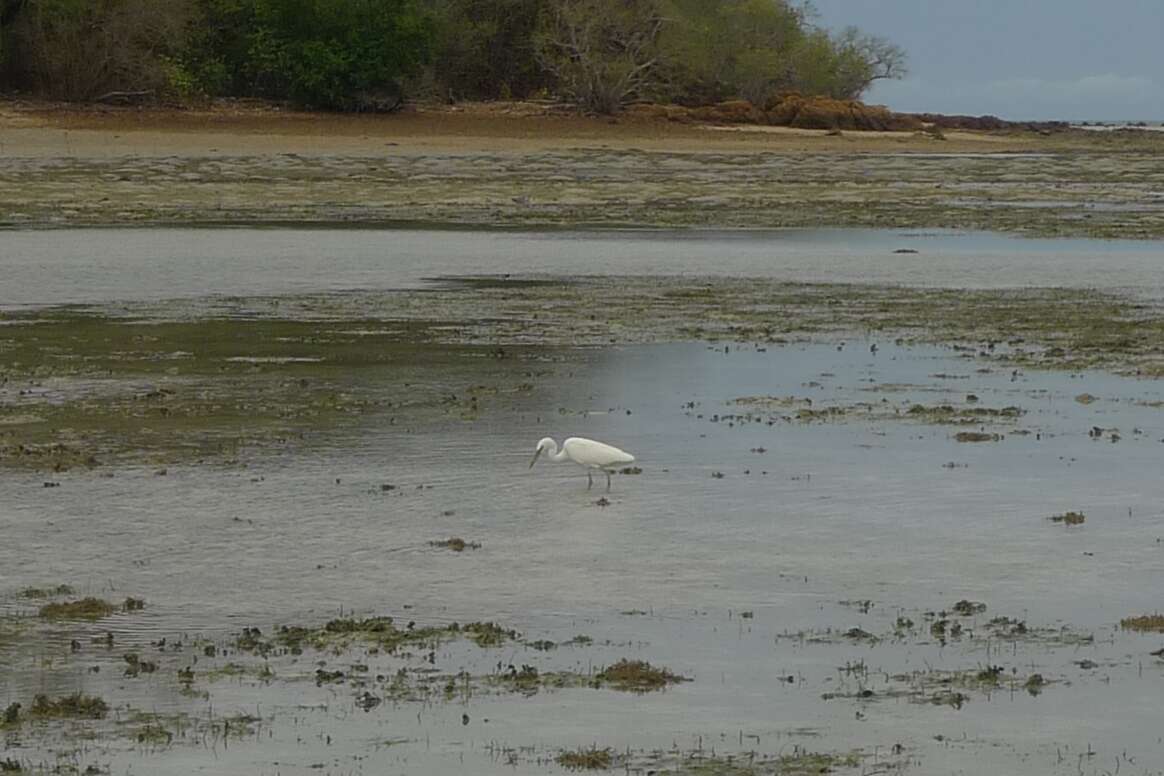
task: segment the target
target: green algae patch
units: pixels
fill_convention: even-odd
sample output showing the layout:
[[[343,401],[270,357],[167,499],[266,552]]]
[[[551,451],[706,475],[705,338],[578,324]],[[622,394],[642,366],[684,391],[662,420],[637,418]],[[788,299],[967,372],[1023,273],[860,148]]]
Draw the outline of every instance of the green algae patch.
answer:
[[[479,549],[482,545],[477,542],[467,541],[459,537],[451,537],[444,540],[438,540],[429,542],[430,546],[435,548],[446,549],[459,553],[463,552],[467,549]]]
[[[208,459],[233,459],[244,449],[291,438],[303,431],[335,425],[339,419],[355,412],[357,400],[345,390],[334,370],[354,361],[339,343],[326,365],[315,354],[324,344],[300,345],[313,336],[295,322],[229,322],[213,320],[162,322],[116,319],[57,310],[36,318],[36,326],[11,326],[6,332],[6,347],[0,348],[0,370],[34,384],[15,405],[0,401],[0,465],[61,471],[95,467],[125,460],[155,464]]]
[[[914,403],[907,411],[909,418],[933,424],[950,425],[965,425],[1004,420],[1016,420],[1026,413],[1023,409],[1013,406],[1000,408],[976,407],[957,407],[947,404],[933,406]]]
[[[75,594],[75,590],[70,586],[66,584],[62,584],[51,587],[42,588],[34,587],[28,587],[20,590],[18,594],[20,598],[29,599],[39,599],[70,595]]]
[[[133,736],[137,743],[149,746],[167,746],[173,743],[174,739],[174,734],[162,725],[158,724],[144,724],[134,732]]]
[[[717,755],[704,752],[696,752],[680,756],[670,755],[655,756],[641,763],[641,767],[648,772],[671,776],[816,776],[859,767],[862,760],[861,753],[826,753],[805,751],[796,746],[793,752],[777,755],[764,755],[752,753],[735,755]]]
[[[1134,631],[1144,633],[1164,633],[1164,615],[1156,613],[1154,614],[1134,616],[1121,619],[1120,626],[1125,630]]]
[[[1065,625],[1030,625],[1024,620],[1001,615],[983,622],[966,619],[986,612],[986,605],[981,602],[964,600],[956,603],[949,610],[918,612],[910,616],[899,614],[888,630],[874,633],[861,628],[816,628],[785,632],[775,636],[776,641],[790,641],[808,644],[876,644],[880,642],[895,643],[918,640],[924,645],[926,636],[940,643],[961,642],[987,646],[999,641],[1037,644],[1048,648],[1087,646],[1095,643],[1095,634]]]
[[[106,601],[93,597],[88,597],[74,601],[56,602],[46,604],[39,609],[39,616],[45,619],[54,620],[95,620],[102,619],[111,615],[116,611],[116,606]]]
[[[910,699],[916,702],[934,702],[935,698],[943,699],[952,698],[964,691],[986,694],[999,690],[1024,690],[1033,695],[1037,695],[1052,682],[1039,673],[1024,674],[1015,668],[1008,670],[998,665],[986,665],[981,667],[958,671],[938,671],[934,670],[892,676],[891,680],[908,684],[910,688]]]
[[[0,374],[22,390],[0,393],[0,467],[60,472],[123,465],[190,463],[234,464],[260,450],[292,450],[353,426],[367,413],[380,412],[412,422],[453,417],[472,420],[532,387],[524,381],[514,386],[504,365],[481,358],[497,348],[431,345],[431,327],[448,321],[395,320],[390,299],[377,312],[385,317],[368,319],[365,301],[325,297],[177,301],[99,309],[60,307],[20,313],[0,313]]]
[[[597,685],[623,691],[642,693],[663,689],[668,686],[690,680],[661,667],[657,667],[645,661],[623,659],[597,673],[594,678]]]
[[[460,330],[485,343],[511,341],[601,345],[696,340],[768,343],[829,339],[855,334],[899,341],[951,344],[967,357],[1032,368],[1078,369],[1097,368],[1148,375],[1163,374],[1164,312],[1158,306],[1115,293],[1065,288],[943,289],[847,284],[788,283],[762,278],[570,277],[569,285],[463,290],[455,285],[425,294],[423,307],[403,304],[396,309],[419,321],[437,314],[446,319],[471,320],[490,315],[489,324]],[[980,408],[952,406],[949,411],[933,406],[915,414],[938,423],[1012,422],[1023,414],[1021,408]],[[584,311],[600,307],[605,311],[601,320],[591,319]],[[795,409],[817,410],[793,398],[787,405]]]
[[[601,686],[596,678],[570,671],[541,671],[532,665],[524,664],[519,668],[511,665],[504,671],[484,677],[482,683],[486,686],[508,692],[531,696],[542,690],[558,690],[562,689]]]
[[[462,632],[479,647],[494,647],[499,646],[511,640],[516,640],[521,636],[514,630],[505,628],[492,622],[478,622],[466,624],[460,628]],[[451,626],[455,631],[457,626]]]
[[[554,759],[559,765],[570,770],[602,770],[609,769],[614,761],[613,751],[609,748],[599,749],[594,747],[562,752]]]
[[[482,682],[489,687],[530,696],[544,689],[549,690],[587,687],[597,689],[606,688],[635,693],[645,693],[663,689],[667,686],[691,680],[663,668],[654,666],[644,661],[633,661],[624,659],[598,672],[588,675],[571,671],[541,671],[535,666],[524,664],[519,668],[510,665],[507,670],[483,677]]]
[[[1062,514],[1054,515],[1049,518],[1052,522],[1059,523],[1070,526],[1083,524],[1086,520],[1085,514],[1077,511],[1069,511]]]
[[[994,433],[971,431],[963,431],[955,434],[954,438],[956,442],[963,443],[975,443],[1001,441],[1001,435]]]
[[[1024,673],[1015,668],[1008,669],[998,665],[985,665],[963,670],[940,670],[934,669],[889,675],[882,675],[879,681],[861,666],[855,673],[861,681],[852,686],[822,694],[822,700],[828,701],[840,699],[859,701],[863,703],[899,699],[918,704],[945,705],[959,709],[975,695],[988,696],[997,691],[1024,691],[1035,697],[1053,682],[1039,673]]]
[[[1124,296],[1085,289],[954,290],[862,285],[785,283],[769,279],[661,277],[564,277],[534,282],[485,277],[445,279],[428,289],[130,303],[106,308],[55,307],[31,312],[0,312],[0,373],[21,391],[0,391],[0,467],[57,472],[123,465],[157,466],[194,462],[236,465],[260,451],[293,451],[353,428],[370,413],[416,427],[433,422],[476,422],[497,408],[512,409],[536,395],[547,367],[514,370],[516,363],[545,359],[547,349],[686,341],[770,343],[834,341],[856,334],[868,339],[950,345],[962,356],[1012,369],[1101,369],[1150,377],[1164,375],[1164,308]],[[982,407],[975,403],[909,404],[875,401],[823,406],[804,397],[739,397],[742,418],[779,418],[807,424],[866,419],[959,426],[955,440],[994,442],[1026,415],[1022,407]],[[894,386],[870,386],[867,390],[892,392]],[[586,311],[599,308],[605,315],[592,318]]]
[[[355,645],[373,647],[392,654],[409,646],[432,648],[442,642],[464,638],[472,641],[481,647],[493,647],[521,638],[519,633],[490,622],[475,622],[462,625],[457,623],[441,626],[418,627],[413,621],[400,628],[392,617],[373,617],[369,618],[339,618],[331,620],[321,627],[311,628],[295,625],[281,625],[267,638],[259,628],[246,628],[234,639],[234,647],[239,650],[266,656],[284,650],[297,655],[307,648],[339,653]]]
[[[21,721],[21,714],[22,704],[14,702],[6,706],[0,717],[0,730],[14,728],[20,725]]]
[[[36,720],[65,719],[103,719],[109,711],[109,705],[101,698],[78,693],[71,695],[53,699],[46,695],[40,694],[36,696],[28,712],[28,718]]]

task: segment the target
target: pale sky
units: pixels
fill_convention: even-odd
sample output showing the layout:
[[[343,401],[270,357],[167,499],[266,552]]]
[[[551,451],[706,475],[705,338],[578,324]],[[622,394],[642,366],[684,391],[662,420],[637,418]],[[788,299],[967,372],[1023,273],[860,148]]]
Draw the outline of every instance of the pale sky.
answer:
[[[901,81],[880,81],[865,98],[901,111],[999,115],[1005,119],[1124,120],[1164,120],[1164,0],[812,0],[820,15],[816,23],[835,30],[850,24],[888,38],[908,52],[910,76]]]

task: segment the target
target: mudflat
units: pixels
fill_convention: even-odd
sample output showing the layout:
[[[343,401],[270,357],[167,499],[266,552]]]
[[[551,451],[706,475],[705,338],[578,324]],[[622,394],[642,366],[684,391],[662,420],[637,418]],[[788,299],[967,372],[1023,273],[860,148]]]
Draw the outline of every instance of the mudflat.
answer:
[[[406,223],[517,227],[605,226],[778,228],[828,225],[837,226],[991,229],[1032,235],[1151,238],[1164,235],[1164,132],[947,132],[941,138],[925,132],[830,132],[742,125],[700,125],[649,118],[592,118],[549,105],[517,103],[425,107],[383,117],[291,112],[266,105],[234,104],[198,110],[85,108],[11,102],[0,106],[0,225],[11,227],[327,223],[386,225]]]

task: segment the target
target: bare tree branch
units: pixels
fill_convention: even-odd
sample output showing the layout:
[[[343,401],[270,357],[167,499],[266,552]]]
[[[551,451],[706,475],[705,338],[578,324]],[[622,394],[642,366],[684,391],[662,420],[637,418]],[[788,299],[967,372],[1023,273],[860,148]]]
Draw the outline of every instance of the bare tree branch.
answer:
[[[658,65],[657,40],[665,22],[655,0],[549,0],[549,10],[537,36],[539,62],[556,77],[562,89],[583,108],[601,113],[614,113],[627,102],[641,95],[652,83],[652,76]]]

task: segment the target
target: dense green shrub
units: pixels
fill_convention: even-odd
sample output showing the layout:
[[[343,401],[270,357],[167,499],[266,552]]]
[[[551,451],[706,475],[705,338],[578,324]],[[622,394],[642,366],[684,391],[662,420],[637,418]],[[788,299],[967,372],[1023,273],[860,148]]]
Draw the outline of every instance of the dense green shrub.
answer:
[[[190,28],[188,37],[178,58],[178,66],[189,80],[191,90],[207,95],[223,95],[250,96],[256,93],[255,77],[250,64],[251,41],[255,30],[255,0],[197,0],[198,18]]]
[[[248,65],[258,91],[274,96],[285,96],[297,102],[314,107],[349,109],[372,108],[399,93],[398,79],[417,70],[430,54],[432,23],[413,0],[254,0],[254,27],[248,52]]]

